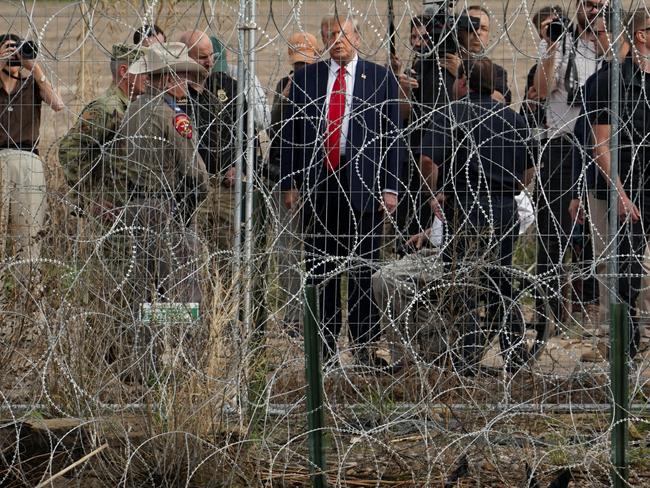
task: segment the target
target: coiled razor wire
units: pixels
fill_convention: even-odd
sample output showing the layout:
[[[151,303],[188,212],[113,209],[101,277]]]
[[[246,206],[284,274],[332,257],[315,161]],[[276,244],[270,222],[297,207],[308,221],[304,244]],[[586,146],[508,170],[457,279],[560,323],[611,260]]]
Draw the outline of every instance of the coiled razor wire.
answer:
[[[501,268],[493,256],[502,236],[476,227],[482,243],[451,270],[443,264],[442,253],[460,239],[438,221],[427,249],[398,255],[411,236],[402,215],[386,215],[374,230],[382,236],[381,260],[372,263],[355,254],[362,238],[354,220],[348,256],[313,255],[301,246],[305,238],[295,221],[287,220],[279,185],[266,179],[270,136],[281,132],[285,120],[259,134],[257,174],[253,175],[255,190],[253,276],[247,280],[232,248],[216,245],[223,227],[211,209],[197,216],[190,233],[197,244],[186,257],[182,233],[170,219],[155,236],[164,257],[174,264],[164,284],[140,264],[152,230],[136,220],[118,218],[108,226],[86,211],[63,180],[57,145],[89,101],[103,92],[110,82],[108,57],[114,43],[129,42],[135,29],[156,22],[173,42],[185,31],[199,29],[221,40],[229,63],[237,60],[238,4],[224,1],[176,1],[8,2],[0,6],[3,29],[36,41],[40,64],[65,101],[65,111],[55,114],[44,107],[39,150],[45,165],[48,211],[38,256],[28,256],[15,247],[9,234],[0,267],[0,486],[197,486],[307,486],[313,466],[309,451],[302,323],[304,286],[316,278],[324,280],[371,265],[377,287],[392,285],[380,314],[382,335],[374,351],[384,362],[358,363],[356,346],[347,337],[345,319],[336,354],[323,364],[327,482],[333,486],[552,486],[608,486],[612,483],[610,451],[612,385],[606,348],[608,321],[596,315],[597,303],[582,300],[578,283],[607,280],[599,268],[613,257],[609,249],[589,262],[557,262],[549,273],[536,272],[537,229],[534,220],[538,205],[549,205],[556,196],[539,192],[540,168],[522,194],[531,205],[522,215],[512,265],[500,270],[515,282],[514,300],[499,296],[501,305],[526,323],[525,343],[535,357],[516,375],[506,370],[496,332],[485,347],[478,375],[470,376],[455,365],[463,338],[458,324],[467,319],[454,303],[468,290],[480,298],[499,291],[493,273]],[[396,52],[406,70],[417,57],[410,44],[410,20],[424,11],[419,1],[398,3],[390,20],[387,3],[375,0],[342,2],[273,0],[257,2],[255,72],[271,106],[278,80],[290,73],[287,50],[291,33],[309,32],[321,39],[321,18],[334,14],[357,17],[361,35],[360,57],[389,66],[389,22],[394,22]],[[533,14],[549,3],[489,1],[479,2],[491,15],[491,32],[486,54],[506,69],[516,111],[525,98],[525,74],[539,59]],[[641,351],[630,366],[629,486],[647,486],[650,482],[648,404],[650,370],[646,353],[645,302],[649,286],[645,275],[639,307],[642,334]],[[199,318],[168,320],[148,320],[136,298],[151,292],[174,302],[181,289],[196,280],[200,286]],[[430,125],[449,103],[431,111],[412,102],[412,115],[403,126],[388,126],[389,135],[403,141]],[[401,180],[398,198],[419,231],[429,231],[431,223],[418,214],[422,196]],[[253,331],[243,329],[238,282],[253,285]],[[585,170],[596,163],[586,150],[585,167],[573,185],[585,196]],[[469,133],[462,144],[475,152],[491,141],[475,141]],[[472,204],[492,227],[494,208]],[[413,152],[400,163],[422,177]],[[378,145],[386,134],[367,134],[365,145]],[[350,171],[360,176],[363,163],[351,157]],[[555,318],[549,303],[560,300],[563,316]],[[562,226],[552,219],[550,230],[559,240]],[[594,229],[592,239],[607,240],[605,229]],[[312,188],[305,187],[301,206],[309,205]],[[561,255],[570,254],[576,243],[568,238]],[[446,81],[439,70],[433,80],[439,90]],[[318,124],[299,112],[296,123]],[[316,277],[310,270],[326,268],[334,271]],[[547,327],[535,327],[540,314],[545,314]],[[575,20],[575,4],[562,5]],[[4,194],[0,214],[7,211],[9,199]],[[299,285],[286,288],[291,273]],[[504,318],[492,331],[510,326]],[[456,14],[470,4],[456,2]],[[485,305],[476,314],[485,322]],[[535,310],[541,299],[546,311]],[[237,139],[234,121],[231,144]]]

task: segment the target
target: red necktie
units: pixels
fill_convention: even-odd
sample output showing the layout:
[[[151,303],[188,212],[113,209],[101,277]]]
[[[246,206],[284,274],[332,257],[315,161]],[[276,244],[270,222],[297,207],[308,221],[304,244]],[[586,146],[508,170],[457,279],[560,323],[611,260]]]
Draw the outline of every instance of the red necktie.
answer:
[[[326,155],[326,165],[329,170],[333,171],[338,167],[340,160],[340,149],[341,127],[345,112],[346,92],[345,68],[341,67],[338,71],[330,96],[328,110],[328,125],[327,136],[325,141]]]

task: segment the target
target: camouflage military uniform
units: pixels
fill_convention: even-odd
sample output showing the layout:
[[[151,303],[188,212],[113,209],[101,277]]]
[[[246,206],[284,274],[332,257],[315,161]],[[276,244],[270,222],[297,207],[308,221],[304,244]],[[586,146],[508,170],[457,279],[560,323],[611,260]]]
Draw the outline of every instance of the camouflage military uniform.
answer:
[[[123,268],[121,257],[131,246],[130,240],[119,234],[108,234],[109,230],[110,220],[96,219],[93,214],[108,198],[103,194],[111,188],[105,185],[106,177],[105,173],[110,166],[107,160],[112,152],[112,145],[122,123],[129,101],[127,96],[116,84],[111,84],[104,94],[91,102],[84,108],[75,124],[59,142],[59,158],[67,183],[70,188],[69,198],[77,211],[82,210],[85,218],[79,219],[78,224],[79,239],[74,255],[82,264],[83,274],[78,279],[89,284],[88,289],[98,297],[94,306],[99,311],[107,308],[120,309],[117,304],[123,297],[116,297],[115,293],[120,294],[119,286],[129,268]],[[132,46],[118,44],[113,47],[111,60],[119,59],[129,63],[138,57]],[[105,316],[112,315],[118,310],[110,310]],[[100,243],[99,249],[95,248],[96,243]]]
[[[188,226],[196,209],[208,192],[208,173],[196,147],[194,130],[190,117],[177,107],[172,99],[152,89],[149,93],[142,95],[129,106],[117,139],[116,155],[111,158],[111,178],[115,188],[111,202],[128,232],[133,238],[132,264],[134,268],[130,282],[133,287],[131,294],[136,304],[156,300],[165,300],[175,302],[200,302],[201,295],[197,267],[199,252],[198,241]]]
[[[110,169],[115,139],[123,122],[130,98],[114,83],[103,94],[84,107],[76,123],[59,142],[58,155],[67,183],[70,188],[69,199],[80,217],[77,221],[78,238],[75,244],[74,257],[76,261],[73,266],[80,271],[76,279],[84,293],[78,294],[83,305],[93,312],[87,318],[88,325],[107,331],[107,337],[114,338],[103,352],[113,360],[120,355],[118,343],[124,340],[124,328],[133,323],[132,298],[129,287],[125,285],[133,270],[127,257],[133,248],[133,240],[128,234],[114,229],[115,220],[107,207],[107,218],[99,218],[98,212],[111,198],[112,185],[107,173]],[[111,61],[119,60],[129,64],[139,57],[133,46],[118,44],[113,47]],[[123,349],[129,351],[132,344],[127,344]],[[102,349],[105,344],[97,344],[97,349]],[[80,298],[86,294],[88,298]],[[78,298],[74,294],[73,301]]]
[[[74,203],[85,208],[91,201],[99,202],[103,199],[101,193],[104,189],[102,185],[104,174],[103,159],[121,124],[128,104],[128,99],[118,86],[112,85],[103,95],[85,107],[76,123],[59,143],[59,160],[63,168],[66,180],[77,199]]]
[[[89,103],[82,111],[76,123],[59,142],[59,159],[67,182],[72,191],[73,203],[85,209],[92,202],[100,204],[106,199],[102,192],[109,190],[105,187],[105,157],[111,153],[110,146],[121,126],[129,101],[128,96],[116,85],[112,84],[103,95]],[[112,60],[120,59],[130,63],[140,56],[133,46],[119,44],[113,46]]]

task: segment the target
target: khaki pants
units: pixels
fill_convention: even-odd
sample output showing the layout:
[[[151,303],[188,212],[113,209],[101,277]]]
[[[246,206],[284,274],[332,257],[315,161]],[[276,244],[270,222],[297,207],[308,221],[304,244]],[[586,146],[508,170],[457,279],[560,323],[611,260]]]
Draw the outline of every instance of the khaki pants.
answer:
[[[210,253],[223,253],[223,261],[230,261],[232,256],[228,253],[232,250],[235,231],[235,220],[234,216],[235,202],[235,188],[222,185],[219,178],[211,177],[208,195],[201,204],[197,212],[197,218],[200,234],[205,237]]]
[[[42,160],[36,155],[26,151],[6,149],[0,151],[0,262],[8,257],[14,260],[27,260],[32,262],[40,257],[40,238],[39,234],[43,228],[46,212],[46,187]],[[16,271],[12,271],[24,285],[29,281],[31,271],[28,266],[23,265]],[[12,243],[12,248],[8,248],[8,243]]]

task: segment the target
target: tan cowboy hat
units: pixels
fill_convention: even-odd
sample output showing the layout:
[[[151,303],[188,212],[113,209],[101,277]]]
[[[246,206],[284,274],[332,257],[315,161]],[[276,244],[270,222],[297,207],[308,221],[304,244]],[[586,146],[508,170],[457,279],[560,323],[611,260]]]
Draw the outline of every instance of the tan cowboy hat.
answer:
[[[290,63],[293,64],[300,62],[311,64],[318,60],[320,55],[317,48],[317,44],[318,42],[315,36],[306,32],[295,32],[287,39],[288,45],[288,54]]]
[[[196,73],[202,76],[207,76],[208,71],[191,58],[189,56],[187,46],[179,42],[171,42],[162,44],[155,44],[148,48],[144,49],[144,55],[130,66],[128,71],[130,74],[185,73]]]

